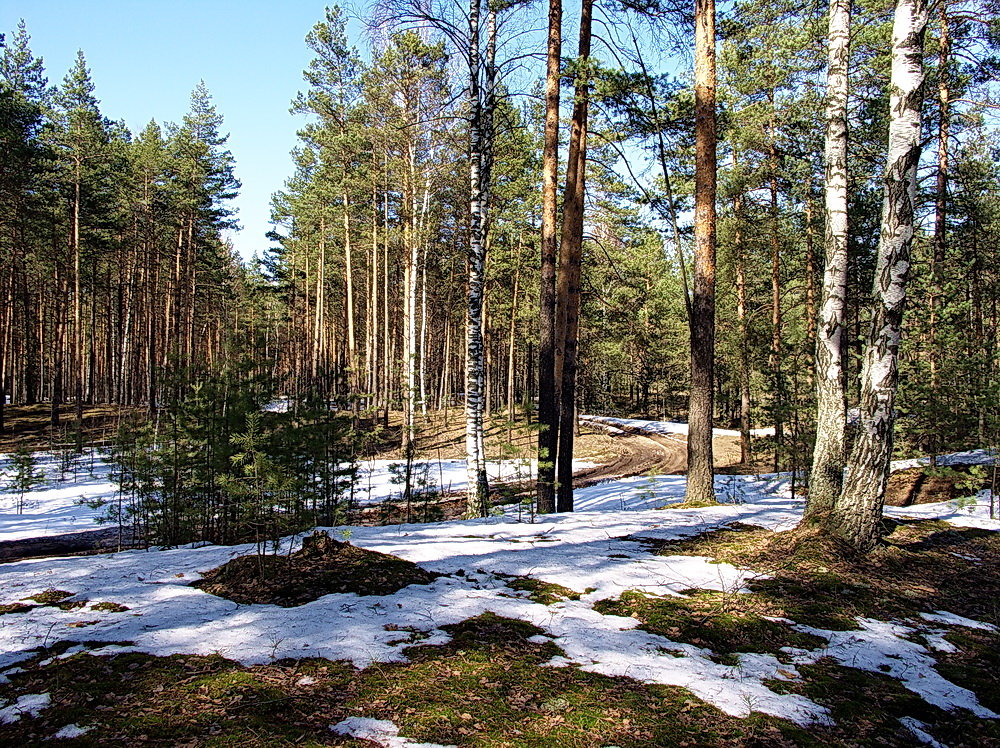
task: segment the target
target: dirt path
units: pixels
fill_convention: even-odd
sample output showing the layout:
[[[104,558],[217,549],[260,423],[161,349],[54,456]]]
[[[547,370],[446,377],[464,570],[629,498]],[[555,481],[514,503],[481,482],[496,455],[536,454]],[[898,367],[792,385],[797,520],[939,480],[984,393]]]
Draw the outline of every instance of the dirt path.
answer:
[[[687,438],[680,434],[648,434],[633,428],[608,428],[597,422],[587,422],[586,426],[606,429],[600,436],[605,439],[599,465],[574,472],[574,488],[578,489],[633,476],[648,475],[678,475],[687,472]],[[381,504],[365,506],[356,511],[361,523],[387,524],[424,521],[427,506],[416,507],[408,517],[404,508]],[[456,519],[463,516],[467,504],[464,492],[453,492],[432,503],[432,510],[438,519]],[[724,436],[715,438],[713,444],[716,468],[731,466],[740,462],[739,438]],[[532,480],[519,483],[493,484],[495,502],[507,504],[534,495],[536,485]]]
[[[608,481],[644,474],[684,474],[687,467],[687,438],[680,434],[649,434],[630,427],[616,427],[608,434],[620,452],[617,457],[596,467],[579,471],[574,475],[574,488],[580,488]],[[715,437],[713,444],[716,467],[727,467],[739,461],[739,449],[738,440],[732,437]],[[589,422],[594,426],[600,426],[599,422]]]

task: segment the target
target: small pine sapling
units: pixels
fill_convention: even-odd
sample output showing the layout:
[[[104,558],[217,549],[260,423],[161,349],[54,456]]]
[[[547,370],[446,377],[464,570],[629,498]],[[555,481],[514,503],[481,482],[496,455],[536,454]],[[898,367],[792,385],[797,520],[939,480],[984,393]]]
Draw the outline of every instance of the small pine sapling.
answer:
[[[25,495],[46,482],[44,473],[39,469],[36,455],[25,447],[21,446],[12,456],[12,474],[8,483],[8,489],[17,494],[16,513],[20,514],[24,512],[25,506]]]

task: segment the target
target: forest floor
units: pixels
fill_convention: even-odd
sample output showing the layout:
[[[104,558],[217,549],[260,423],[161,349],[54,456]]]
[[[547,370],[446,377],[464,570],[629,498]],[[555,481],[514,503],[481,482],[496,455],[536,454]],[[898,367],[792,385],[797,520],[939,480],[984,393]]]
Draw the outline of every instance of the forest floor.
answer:
[[[887,542],[873,555],[860,560],[794,527],[802,512],[787,475],[719,475],[719,507],[673,508],[683,499],[684,475],[653,473],[606,481],[577,490],[576,513],[533,518],[516,505],[489,519],[388,526],[323,527],[318,538],[288,537],[278,555],[259,556],[257,545],[208,546],[21,561],[0,565],[0,744],[33,744],[57,736],[72,745],[141,745],[556,746],[832,746],[1000,746],[1000,521],[990,519],[987,491],[951,501],[887,509]],[[942,462],[983,463],[986,453],[966,453]]]
[[[0,453],[11,452],[24,448],[36,451],[53,449],[59,446],[74,444],[78,437],[85,446],[106,445],[112,441],[122,420],[137,415],[141,416],[145,411],[138,408],[127,408],[116,405],[84,405],[82,427],[77,429],[75,404],[65,404],[59,407],[59,426],[53,427],[51,423],[51,408],[49,404],[8,406],[4,408],[4,431],[0,433]]]

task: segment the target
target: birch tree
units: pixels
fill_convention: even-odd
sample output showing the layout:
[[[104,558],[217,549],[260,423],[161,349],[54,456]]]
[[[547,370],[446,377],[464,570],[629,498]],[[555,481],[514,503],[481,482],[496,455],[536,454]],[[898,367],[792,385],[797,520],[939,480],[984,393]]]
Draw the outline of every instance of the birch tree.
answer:
[[[470,198],[466,343],[466,406],[467,514],[471,516],[485,516],[487,511],[488,488],[483,450],[484,368],[483,325],[483,293],[486,253],[486,220],[490,145],[486,136],[490,129],[486,122],[492,115],[485,102],[480,77],[484,66],[480,46],[482,0],[471,0],[469,11],[468,85]]]
[[[920,150],[924,39],[928,13],[926,0],[897,0],[893,22],[888,153],[885,175],[881,230],[872,292],[874,307],[866,343],[862,368],[859,434],[851,452],[842,494],[834,506],[831,524],[833,531],[860,551],[867,552],[877,545],[893,441],[894,405],[898,379],[898,356],[915,222],[916,176]]]
[[[846,412],[842,362],[845,330],[845,303],[848,276],[847,155],[847,116],[849,44],[852,0],[832,0],[829,21],[825,155],[825,267],[821,303],[821,316],[817,330],[815,367],[817,403],[817,428],[806,518],[828,513],[840,493],[842,485]]]

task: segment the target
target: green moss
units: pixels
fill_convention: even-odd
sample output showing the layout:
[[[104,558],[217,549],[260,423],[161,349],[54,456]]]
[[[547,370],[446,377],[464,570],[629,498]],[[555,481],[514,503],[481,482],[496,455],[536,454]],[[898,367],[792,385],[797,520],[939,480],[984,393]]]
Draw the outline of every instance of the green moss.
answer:
[[[12,603],[0,605],[0,615],[15,613],[20,613],[32,610],[38,606],[26,604],[22,602],[15,602]]]
[[[937,671],[945,678],[976,693],[981,703],[995,712],[1000,713],[1000,634],[981,630],[954,628],[946,635],[947,639],[957,646],[959,651],[938,656]]]
[[[660,509],[667,510],[702,508],[715,506],[719,506],[719,502],[715,501],[701,500],[687,500],[679,503],[670,503],[660,507]]]
[[[777,738],[769,744],[782,744],[784,731],[797,734],[799,729],[777,720],[757,715],[745,720],[731,718],[697,699],[684,689],[646,685],[624,678],[612,678],[569,668],[552,668],[543,665],[560,650],[551,643],[537,644],[527,639],[541,630],[522,622],[486,614],[447,628],[453,639],[447,645],[414,647],[407,651],[413,662],[363,670],[349,706],[368,716],[393,720],[410,740],[473,746],[616,746],[629,747],[686,744],[692,746],[746,745],[754,733]]]
[[[528,592],[528,598],[533,601],[545,605],[549,605],[566,600],[578,600],[582,594],[557,584],[546,582],[528,577],[506,577],[502,575],[498,575],[505,579],[507,586],[515,590]]]
[[[94,604],[91,606],[93,610],[108,612],[125,612],[131,609],[124,605],[113,602],[103,601]]]
[[[43,666],[25,664],[25,672],[12,675],[10,684],[0,689],[0,697],[10,698],[20,693],[51,693],[52,705],[33,719],[25,719],[5,727],[5,740],[33,745],[51,737],[62,726],[73,723],[95,728],[77,740],[74,745],[143,744],[251,745],[255,746],[329,744],[329,725],[346,716],[342,708],[346,686],[355,671],[348,666],[324,661],[286,661],[280,664],[247,668],[218,656],[208,657],[183,656],[156,657],[135,653],[97,657],[81,654]],[[307,684],[301,680],[304,674],[312,675]]]
[[[24,598],[22,600],[30,600],[42,605],[54,605],[70,597],[75,593],[65,591],[52,588],[49,588],[38,594]]]
[[[861,557],[820,528],[812,527],[779,533],[738,525],[682,540],[645,543],[655,552],[664,555],[695,555],[708,557],[761,573],[747,584],[768,614],[823,628],[844,630],[856,628],[856,617],[886,619],[914,617],[920,613],[942,609],[987,622],[1000,623],[1000,579],[995,571],[1000,565],[1000,533],[954,527],[938,521],[885,521],[885,542],[873,553]]]
[[[769,620],[753,608],[756,601],[752,595],[738,595],[702,590],[682,597],[655,597],[632,591],[626,592],[617,600],[600,602],[594,607],[598,612],[636,618],[642,622],[641,628],[673,640],[711,649],[722,664],[735,665],[737,661],[732,655],[739,652],[750,652],[779,654],[782,647],[813,649],[825,644],[825,640],[796,630],[781,622]]]
[[[155,657],[134,653],[99,657],[81,654],[43,666],[29,663],[0,690],[0,699],[26,693],[50,692],[54,703],[39,715],[5,727],[5,739],[12,744],[37,745],[68,723],[95,727],[75,745],[143,744],[227,746],[321,745],[336,742],[328,727],[351,715],[392,720],[412,740],[491,748],[503,746],[577,746],[581,748],[671,746],[738,747],[911,746],[914,738],[898,722],[900,716],[914,716],[930,724],[929,731],[952,748],[995,744],[1000,738],[995,721],[974,719],[965,713],[947,713],[929,706],[892,679],[825,662],[801,667],[802,679],[769,683],[776,691],[803,694],[829,708],[838,725],[806,728],[756,713],[745,719],[730,717],[681,688],[652,685],[544,664],[561,651],[553,644],[528,641],[540,628],[488,614],[446,628],[453,639],[445,645],[409,647],[409,662],[374,665],[360,672],[347,664],[317,660],[286,660],[248,668],[220,657]],[[46,651],[48,657],[73,643],[62,643]]]
[[[915,738],[898,720],[903,717],[916,717],[927,725],[927,731],[949,746],[975,746],[996,745],[1000,739],[1000,727],[995,720],[978,719],[963,710],[948,712],[933,706],[892,678],[839,665],[825,659],[814,664],[801,667],[802,679],[799,692],[829,708],[841,731],[853,734],[858,745],[882,745],[908,747],[914,744]]]

